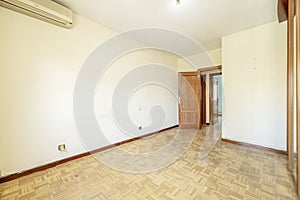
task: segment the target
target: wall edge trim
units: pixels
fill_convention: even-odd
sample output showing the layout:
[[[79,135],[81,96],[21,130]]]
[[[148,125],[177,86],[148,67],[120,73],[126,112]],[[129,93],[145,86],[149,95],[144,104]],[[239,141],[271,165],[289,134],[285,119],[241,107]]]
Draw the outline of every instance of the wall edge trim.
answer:
[[[224,142],[233,144],[241,146],[248,147],[264,151],[274,153],[280,154],[287,155],[287,151],[275,149],[271,148],[258,145],[248,143],[237,141],[232,140],[223,138],[221,138],[221,141]]]
[[[137,137],[136,137],[119,142],[90,151],[79,154],[56,161],[43,165],[26,170],[21,172],[15,173],[2,177],[0,177],[0,184],[6,182],[11,181],[24,176],[32,174],[36,172],[43,171],[71,161],[97,153],[98,153],[105,150],[118,146],[128,143],[147,137],[172,129],[178,127],[178,125],[173,125],[175,126],[168,127],[164,129],[154,132]]]

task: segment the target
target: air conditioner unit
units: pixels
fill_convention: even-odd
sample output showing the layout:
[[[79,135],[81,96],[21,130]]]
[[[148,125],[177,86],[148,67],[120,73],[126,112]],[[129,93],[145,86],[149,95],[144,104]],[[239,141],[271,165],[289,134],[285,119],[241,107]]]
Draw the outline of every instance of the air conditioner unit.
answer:
[[[0,6],[25,14],[39,19],[65,28],[70,28],[72,27],[73,19],[73,11],[61,5],[50,0],[0,0]]]

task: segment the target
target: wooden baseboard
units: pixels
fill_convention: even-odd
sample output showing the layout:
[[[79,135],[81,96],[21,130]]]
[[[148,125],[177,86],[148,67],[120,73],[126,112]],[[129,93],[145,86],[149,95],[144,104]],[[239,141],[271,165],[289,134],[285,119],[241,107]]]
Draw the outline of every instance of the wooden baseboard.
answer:
[[[275,153],[286,155],[287,155],[287,151],[274,149],[272,148],[265,147],[257,145],[247,143],[243,142],[240,142],[236,141],[223,138],[222,137],[221,141],[233,144],[242,146],[249,147],[265,151]]]
[[[0,177],[0,184],[6,182],[25,176],[36,172],[47,170],[47,169],[55,167],[64,163],[72,161],[89,155],[103,151],[114,147],[122,145],[128,143],[156,134],[172,129],[178,127],[178,125],[176,125],[161,130],[156,132],[151,133],[138,137],[133,138],[123,141],[113,144],[103,147],[97,149],[89,152],[87,152],[70,157],[60,160],[47,164],[37,167],[21,172],[12,174],[4,177]]]

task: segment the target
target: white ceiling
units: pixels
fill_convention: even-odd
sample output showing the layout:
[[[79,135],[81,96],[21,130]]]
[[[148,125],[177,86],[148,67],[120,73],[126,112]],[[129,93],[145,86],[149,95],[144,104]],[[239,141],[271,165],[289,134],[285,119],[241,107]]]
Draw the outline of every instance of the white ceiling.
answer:
[[[72,9],[80,15],[104,25],[116,31],[120,32],[143,27],[157,27],[175,30],[185,34],[193,38],[204,46],[207,50],[221,48],[221,37],[233,33],[263,24],[276,21],[276,12],[277,0],[181,0],[181,5],[176,5],[176,0],[55,0],[58,2]]]

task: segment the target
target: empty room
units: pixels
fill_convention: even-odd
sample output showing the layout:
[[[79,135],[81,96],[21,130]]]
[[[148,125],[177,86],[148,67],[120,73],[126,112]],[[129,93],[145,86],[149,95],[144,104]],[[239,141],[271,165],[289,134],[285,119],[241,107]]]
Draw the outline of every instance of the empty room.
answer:
[[[300,195],[300,115],[300,0],[114,0],[0,0],[0,200],[50,199],[73,200],[119,199],[208,200],[264,200],[268,199],[297,200]]]

